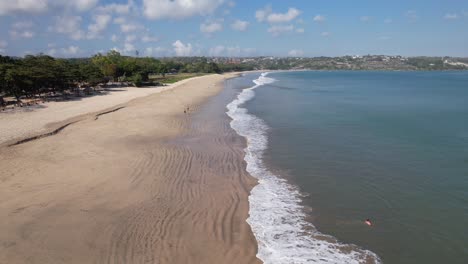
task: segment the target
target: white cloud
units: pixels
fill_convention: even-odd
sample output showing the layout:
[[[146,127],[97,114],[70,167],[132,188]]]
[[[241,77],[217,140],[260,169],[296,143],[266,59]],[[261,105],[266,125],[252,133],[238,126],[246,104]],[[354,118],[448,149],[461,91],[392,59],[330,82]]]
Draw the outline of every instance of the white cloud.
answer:
[[[256,49],[254,48],[244,48],[243,51],[243,55],[246,56],[251,56],[256,53]]]
[[[137,35],[127,35],[125,41],[126,42],[130,43],[135,41],[137,37],[135,36]]]
[[[159,40],[159,38],[148,35],[144,35],[141,40],[143,40],[141,41],[145,43],[154,42],[158,42]]]
[[[284,33],[291,32],[294,30],[294,26],[292,25],[274,25],[276,26],[272,26],[266,30],[274,36],[278,36]]]
[[[77,10],[80,11],[86,11],[92,8],[97,4],[98,0],[72,0],[74,1],[69,1],[69,5],[70,4],[74,5]]]
[[[361,16],[360,19],[361,22],[369,22],[371,19],[371,17],[367,16]]]
[[[57,50],[54,48],[49,49],[46,53],[46,54],[50,56],[55,56],[57,54]]]
[[[248,51],[248,49],[242,49],[238,46],[234,46],[232,47],[226,47],[226,53],[228,57],[238,57],[242,55],[245,55]]]
[[[100,7],[96,8],[96,11],[100,12],[109,13],[114,13],[122,15],[123,14],[127,14],[131,12],[132,8],[136,8],[135,7],[133,0],[130,0],[126,3],[128,4],[119,4],[113,3],[103,6],[98,6]]]
[[[85,36],[84,32],[80,29],[80,26],[82,19],[80,16],[58,16],[57,18],[56,16],[56,21],[54,26],[49,27],[49,31],[58,32],[56,33],[66,34],[71,38],[75,40],[77,40],[81,39]]]
[[[123,33],[127,33],[136,31],[144,29],[144,26],[138,23],[134,22],[130,22],[124,17],[118,17],[113,20],[114,23],[120,25],[120,28]]]
[[[35,33],[31,31],[25,30],[27,31],[22,31],[20,32],[15,30],[11,30],[10,33],[11,37],[14,38],[31,38],[35,36]]]
[[[150,19],[182,19],[190,17],[197,15],[206,15],[211,13],[224,3],[224,0],[143,0],[143,12],[146,17]]]
[[[61,50],[64,55],[69,56],[77,55],[80,51],[80,48],[76,46],[70,46],[66,48],[62,48]]]
[[[267,6],[262,9],[257,10],[255,14],[257,21],[261,22],[265,21],[268,15],[272,13],[272,9],[271,6]]]
[[[285,13],[273,13],[271,6],[267,6],[262,9],[257,10],[255,15],[257,20],[260,22],[262,22],[266,21],[270,23],[286,23],[291,21],[297,18],[301,13],[301,11],[295,8],[289,8],[287,12]]]
[[[209,52],[209,56],[216,56],[214,57],[224,55],[225,49],[227,48],[223,47],[225,46],[220,45],[210,48]]]
[[[249,24],[249,22],[240,20],[238,20],[234,21],[231,25],[231,27],[233,30],[240,31],[245,31],[247,28]]]
[[[248,56],[252,54],[255,50],[256,49],[245,48],[247,49],[242,49],[242,48],[238,46],[234,46],[226,47],[222,45],[218,45],[218,46],[213,47],[208,51],[208,55],[211,56],[218,57],[222,56],[223,57],[231,57]]]
[[[88,33],[88,37],[89,39],[93,39],[99,37],[102,32],[106,29],[110,22],[112,18],[110,15],[104,14],[98,14],[100,15],[96,15],[93,17],[94,23],[89,25],[88,28],[89,32]]]
[[[415,21],[420,17],[418,16],[416,11],[412,10],[410,10],[406,12],[405,15],[409,20],[414,22]]]
[[[233,1],[229,1],[227,4],[228,6],[232,8],[233,7],[237,4]]]
[[[85,38],[86,36],[85,32],[81,30],[80,30],[75,33],[70,35],[70,38],[74,40],[80,40]]]
[[[185,44],[179,40],[178,40],[172,44],[176,56],[189,56],[191,55],[193,51],[191,43]]]
[[[284,23],[289,22],[293,20],[298,17],[301,13],[301,11],[295,8],[289,8],[287,12],[285,13],[272,13],[267,16],[266,20],[271,23]]]
[[[8,46],[8,42],[1,40],[0,41],[0,51],[1,53],[5,52],[5,48]]]
[[[239,56],[243,53],[246,53],[246,49],[242,49],[238,46],[233,46],[235,47],[227,47],[226,50],[226,55],[230,57]]]
[[[127,54],[129,54],[135,52],[136,50],[135,46],[131,43],[126,42],[125,44],[124,42],[124,47],[123,52]]]
[[[305,32],[305,29],[303,28],[297,28],[296,31],[296,33],[300,33],[301,34]]]
[[[328,37],[332,34],[329,32],[323,32],[322,31],[321,36],[326,37]]]
[[[384,23],[388,24],[393,23],[393,20],[389,18],[388,18],[384,20]]]
[[[206,22],[201,24],[200,27],[200,31],[206,34],[211,34],[222,30],[223,28],[222,24],[220,22],[216,21],[212,22]]]
[[[2,0],[0,3],[0,15],[12,15],[18,13],[34,14],[41,13],[57,9],[72,8],[78,11],[86,11],[92,8],[97,4],[98,0],[75,0],[71,1],[67,0]]]
[[[35,33],[31,31],[24,31],[23,33],[22,31],[21,37],[26,38],[31,38],[35,36]]]
[[[167,49],[166,49],[162,47],[147,47],[145,50],[145,55],[148,56],[153,56],[162,55],[166,53],[167,53]]]
[[[325,21],[326,19],[326,17],[322,15],[316,15],[313,19],[314,22],[316,22],[320,23]]]
[[[449,20],[455,20],[459,18],[458,14],[452,13],[448,13],[444,15],[444,19]]]
[[[118,24],[124,24],[126,21],[125,17],[118,17],[114,19],[113,22],[113,23]]]
[[[130,56],[132,55],[136,55],[137,51],[138,51],[135,46],[131,43],[124,43],[123,49],[117,48],[118,47],[114,47],[110,50],[116,51],[122,54]]]
[[[120,26],[121,30],[123,33],[127,33],[143,29],[144,27],[142,25],[135,23],[130,23],[126,24],[121,24]]]
[[[2,0],[1,2],[0,0],[0,15],[10,14],[17,13],[38,13],[45,12],[48,8],[48,1],[46,0],[13,0],[15,1],[7,0],[6,1]]]
[[[302,50],[298,50],[295,49],[291,50],[288,52],[288,56],[293,57],[300,57],[304,55],[304,52]]]
[[[114,33],[111,37],[111,41],[113,42],[117,42],[118,40],[118,36],[115,34]]]
[[[58,16],[57,18],[56,16],[56,21],[55,26],[51,29],[54,31],[58,33],[71,33],[75,32],[79,30],[82,19],[80,16],[72,16],[68,17],[62,16]]]
[[[25,38],[32,38],[37,34],[31,31],[26,30],[26,31],[21,32],[20,37]]]

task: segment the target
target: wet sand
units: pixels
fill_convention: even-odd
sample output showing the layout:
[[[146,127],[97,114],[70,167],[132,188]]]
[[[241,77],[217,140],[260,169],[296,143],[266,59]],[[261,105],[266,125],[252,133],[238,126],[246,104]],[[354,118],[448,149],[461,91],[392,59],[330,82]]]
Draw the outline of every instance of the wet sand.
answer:
[[[217,102],[224,78],[233,77],[216,75],[192,80],[169,90],[122,104],[120,109],[100,115],[93,113],[63,121],[50,126],[51,131],[72,123],[56,133],[9,147],[0,147],[0,219],[0,263],[260,263],[256,257],[257,245],[246,219],[248,215],[248,193],[257,182],[246,173],[243,159],[245,142],[230,129],[223,103]],[[191,107],[188,114],[183,113],[184,107]]]

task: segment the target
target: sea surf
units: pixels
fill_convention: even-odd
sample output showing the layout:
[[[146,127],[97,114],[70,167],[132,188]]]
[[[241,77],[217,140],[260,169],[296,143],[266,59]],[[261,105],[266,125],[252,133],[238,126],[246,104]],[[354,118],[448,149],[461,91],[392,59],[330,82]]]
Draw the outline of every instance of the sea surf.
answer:
[[[258,242],[258,252],[257,257],[267,264],[333,263],[381,263],[380,258],[374,253],[351,244],[341,243],[334,237],[320,233],[307,219],[307,213],[302,203],[302,194],[297,188],[279,175],[277,175],[268,169],[263,160],[264,153],[268,147],[268,125],[260,118],[249,113],[247,109],[242,106],[255,97],[255,89],[267,84],[271,84],[277,81],[266,72],[261,74],[257,79],[253,80],[254,85],[241,91],[233,101],[227,105],[227,114],[232,120],[229,124],[238,134],[246,139],[247,143],[245,150],[245,160],[247,164],[247,171],[258,180],[258,185],[253,188],[249,197],[250,208],[248,221]]]

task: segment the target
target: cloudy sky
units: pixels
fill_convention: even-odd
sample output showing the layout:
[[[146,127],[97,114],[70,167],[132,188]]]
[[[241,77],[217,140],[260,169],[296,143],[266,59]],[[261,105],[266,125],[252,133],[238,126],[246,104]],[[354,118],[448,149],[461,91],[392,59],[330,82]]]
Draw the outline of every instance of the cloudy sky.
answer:
[[[138,50],[140,56],[246,56],[270,55],[279,56],[329,56],[375,54],[403,55],[407,56],[431,55],[468,56],[468,0],[401,0],[385,1],[365,0],[224,0],[0,0],[0,54],[20,56],[42,52],[56,57],[82,57],[114,49],[131,56]]]

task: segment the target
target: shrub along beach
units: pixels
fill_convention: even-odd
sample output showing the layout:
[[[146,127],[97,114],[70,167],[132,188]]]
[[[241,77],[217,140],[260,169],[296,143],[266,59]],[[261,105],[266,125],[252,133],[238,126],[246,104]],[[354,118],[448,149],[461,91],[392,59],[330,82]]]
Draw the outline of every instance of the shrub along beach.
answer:
[[[0,106],[11,104],[21,106],[33,104],[43,100],[61,100],[76,96],[84,96],[99,92],[101,87],[108,87],[113,85],[142,87],[143,86],[159,86],[165,83],[172,83],[187,78],[210,73],[220,73],[225,71],[253,69],[250,67],[243,67],[228,65],[219,65],[202,57],[196,57],[186,61],[172,59],[160,60],[148,57],[141,58],[137,57],[123,56],[118,51],[109,51],[106,55],[98,54],[90,58],[78,58],[72,59],[54,58],[50,56],[41,54],[36,56],[28,55],[23,58],[15,58],[0,55]]]

